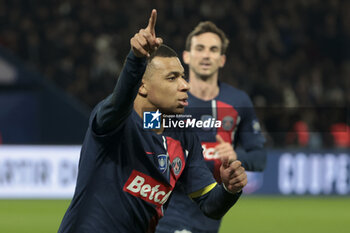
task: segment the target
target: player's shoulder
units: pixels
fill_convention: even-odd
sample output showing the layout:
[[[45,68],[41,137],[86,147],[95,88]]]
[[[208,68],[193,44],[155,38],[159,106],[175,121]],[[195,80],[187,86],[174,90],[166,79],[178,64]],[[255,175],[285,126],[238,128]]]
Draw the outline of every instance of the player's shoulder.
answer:
[[[249,96],[245,91],[230,85],[226,83],[220,82],[220,95],[219,97],[224,100],[233,101],[231,100],[237,101],[237,100],[241,102],[241,104],[249,104],[250,106],[251,100]]]

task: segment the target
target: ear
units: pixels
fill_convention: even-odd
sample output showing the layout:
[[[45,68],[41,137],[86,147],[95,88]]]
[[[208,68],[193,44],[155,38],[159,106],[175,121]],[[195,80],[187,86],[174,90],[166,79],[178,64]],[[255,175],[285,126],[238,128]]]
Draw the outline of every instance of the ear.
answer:
[[[183,53],[183,59],[184,63],[188,65],[190,62],[190,52],[185,50]]]
[[[145,82],[144,79],[142,79],[141,84],[140,88],[139,86],[138,94],[139,94],[144,97],[148,96],[147,95],[147,87]]]
[[[221,55],[220,60],[219,68],[220,67],[221,68],[225,65],[226,59],[226,55]]]

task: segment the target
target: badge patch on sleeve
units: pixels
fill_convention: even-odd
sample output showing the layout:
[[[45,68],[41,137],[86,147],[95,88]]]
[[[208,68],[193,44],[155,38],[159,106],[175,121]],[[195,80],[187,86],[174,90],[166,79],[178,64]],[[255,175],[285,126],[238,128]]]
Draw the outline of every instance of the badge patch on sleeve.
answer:
[[[158,161],[159,169],[163,174],[165,172],[168,166],[168,156],[166,154],[162,154],[157,156],[158,157]]]
[[[261,128],[259,122],[257,120],[253,120],[252,123],[253,132],[256,134],[260,132],[261,130]]]

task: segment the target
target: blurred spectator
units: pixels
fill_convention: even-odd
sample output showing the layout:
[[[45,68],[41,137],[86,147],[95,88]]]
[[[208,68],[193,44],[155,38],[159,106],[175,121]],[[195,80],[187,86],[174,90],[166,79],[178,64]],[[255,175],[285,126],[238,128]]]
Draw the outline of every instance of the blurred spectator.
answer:
[[[330,130],[331,134],[333,137],[333,144],[335,147],[342,148],[346,148],[350,147],[350,126],[345,124],[346,123],[337,123],[332,125],[331,124]]]
[[[31,67],[40,71],[53,82],[92,107],[106,95],[113,87],[128,50],[126,38],[130,38],[133,28],[140,27],[151,8],[158,8],[157,30],[164,40],[180,53],[183,49],[185,37],[198,22],[204,20],[211,20],[221,27],[229,36],[231,44],[227,54],[228,60],[223,72],[224,81],[247,91],[258,106],[263,101],[266,107],[297,108],[305,106],[350,106],[350,50],[348,44],[350,38],[350,2],[345,0],[322,1],[318,0],[301,0],[289,1],[269,0],[265,1],[249,0],[222,0],[219,5],[216,0],[177,0],[169,1],[153,0],[149,1],[135,0],[124,1],[102,0],[97,1],[89,0],[82,1],[74,0],[54,1],[0,0],[0,44],[11,50]],[[273,145],[282,146],[286,144],[285,135],[292,120],[279,117],[271,113],[264,113],[266,131],[275,131],[276,127],[286,131],[270,135]],[[311,122],[313,132],[330,127],[330,121]],[[323,117],[317,117],[314,112],[313,121],[318,121]]]
[[[309,145],[310,137],[310,130],[306,122],[302,121],[299,121],[295,122],[292,128],[292,131],[287,133],[286,140],[287,145],[295,145],[299,147],[305,147]]]

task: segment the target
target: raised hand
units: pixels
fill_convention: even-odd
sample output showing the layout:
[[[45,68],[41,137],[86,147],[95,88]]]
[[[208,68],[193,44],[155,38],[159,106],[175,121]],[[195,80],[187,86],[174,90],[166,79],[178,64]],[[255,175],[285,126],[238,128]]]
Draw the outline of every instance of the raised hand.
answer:
[[[162,43],[163,42],[161,38],[156,38],[155,28],[157,16],[157,12],[154,8],[151,13],[147,27],[144,29],[140,29],[138,33],[137,33],[131,38],[130,42],[131,48],[136,57],[149,57],[151,53],[153,53]]]
[[[237,160],[236,160],[232,162],[227,158],[229,157],[224,157],[220,160],[222,160],[222,164],[220,168],[220,173],[222,181],[226,188],[229,192],[234,193],[240,192],[247,183],[247,176],[245,172],[245,169],[241,166],[241,162]]]
[[[227,157],[232,161],[237,159],[237,155],[232,146],[230,143],[224,141],[220,135],[216,135],[216,139],[219,144],[215,147],[215,151],[217,152],[220,157],[224,157],[223,156]]]

